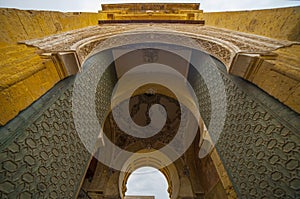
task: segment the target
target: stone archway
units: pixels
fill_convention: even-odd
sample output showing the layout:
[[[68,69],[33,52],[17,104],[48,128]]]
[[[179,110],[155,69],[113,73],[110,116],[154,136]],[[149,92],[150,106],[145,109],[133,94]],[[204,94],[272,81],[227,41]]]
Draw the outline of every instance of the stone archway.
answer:
[[[104,127],[104,131],[107,137],[116,145],[128,151],[136,152],[131,157],[123,159],[122,153],[116,155],[114,161],[122,163],[121,172],[113,170],[111,170],[100,162],[99,162],[96,170],[92,172],[93,175],[87,174],[83,187],[94,197],[99,197],[98,193],[108,194],[107,189],[104,184],[100,185],[102,181],[96,176],[102,176],[109,172],[111,176],[105,180],[110,188],[113,185],[119,184],[119,192],[114,188],[114,192],[110,191],[109,194],[120,194],[125,193],[126,183],[128,176],[132,170],[141,166],[151,166],[160,170],[167,178],[170,186],[169,188],[169,192],[172,198],[189,197],[193,197],[193,188],[189,178],[183,171],[187,166],[183,156],[174,162],[170,161],[169,157],[158,151],[154,154],[150,153],[160,149],[169,143],[174,137],[179,121],[176,115],[170,114],[168,117],[167,124],[160,133],[150,138],[143,139],[136,138],[125,133],[118,127],[111,112],[106,119]],[[173,110],[174,113],[179,110],[178,103],[176,100],[170,97],[159,94],[156,99],[143,93],[142,93],[132,96],[130,108],[140,106],[142,114],[140,113],[133,113],[132,116],[135,122],[141,125],[146,123],[146,119],[142,119],[144,114],[150,111],[146,108],[142,106],[143,102],[148,101],[150,104],[159,101],[166,106],[168,111]],[[197,140],[192,144],[199,148],[194,150],[198,153],[199,149],[200,132],[197,135]],[[204,193],[200,185],[192,184],[197,187],[197,192]],[[108,197],[116,197],[116,195],[105,195]],[[91,178],[91,184],[88,183],[89,178]],[[101,145],[98,150],[102,150]],[[100,187],[96,188],[97,183]],[[95,179],[91,177],[96,175]],[[173,163],[168,166],[169,162]],[[192,146],[192,152],[194,149]],[[112,150],[111,153],[115,153]]]
[[[221,135],[219,143],[216,148],[221,158],[218,165],[224,165],[238,196],[243,197],[255,197],[263,195],[267,197],[295,197],[297,190],[297,169],[299,165],[297,148],[299,141],[298,131],[299,127],[299,115],[289,109],[256,87],[243,80],[227,74],[223,64],[214,59],[217,68],[221,73],[225,83],[228,105],[224,130]],[[25,196],[48,197],[57,197],[59,194],[64,197],[69,197],[75,195],[80,186],[79,180],[83,178],[88,163],[90,155],[82,144],[77,134],[72,114],[72,101],[74,77],[70,77],[61,82],[46,95],[22,113],[11,123],[1,130],[6,136],[2,138],[1,153],[3,164],[1,171],[7,177],[1,186],[6,188],[2,195],[9,197]],[[190,79],[199,100],[203,113],[203,119],[206,124],[212,119],[210,115],[211,109],[210,98],[206,84],[202,77],[197,75]],[[107,113],[109,105],[109,95],[116,81],[113,67],[109,67],[99,84],[99,88],[105,95],[97,102],[105,104],[100,111]],[[19,184],[27,184],[32,193],[14,188]],[[101,61],[105,61],[109,54],[102,54]],[[82,83],[89,89],[88,81]],[[51,179],[51,186],[47,187],[48,180]],[[31,171],[36,171],[36,177],[32,175]],[[73,165],[67,165],[68,159]],[[61,181],[57,178],[62,175]],[[21,146],[26,146],[21,150]],[[19,174],[14,177],[14,173]]]
[[[142,28],[139,24],[127,24],[126,26],[120,25],[116,26],[107,24],[100,27],[95,26],[48,37],[28,41],[24,41],[25,44],[37,47],[45,53],[43,55],[53,59],[57,66],[58,73],[62,75],[62,78],[76,73],[80,68],[85,59],[90,55],[94,53],[93,51],[97,46],[99,51],[122,45],[127,45],[136,42],[153,41],[153,37],[157,42],[168,42],[173,44],[184,43],[185,38],[189,38],[195,40],[191,46],[190,42],[185,43],[184,46],[192,48],[200,49],[221,61],[226,67],[229,73],[242,78],[253,83],[295,111],[299,113],[298,103],[292,99],[287,100],[285,95],[294,96],[298,95],[297,84],[299,76],[294,64],[298,57],[291,52],[296,51],[299,42],[294,41],[278,40],[250,34],[205,26],[199,26],[184,24],[176,24],[176,26],[169,24],[143,24]],[[277,92],[268,84],[272,84],[273,78],[275,82],[279,79],[282,84],[276,83],[276,88],[279,86],[283,93]],[[287,91],[292,87],[294,91]],[[117,38],[121,34],[123,38]],[[173,40],[167,37],[173,38],[178,37]]]
[[[266,183],[262,179],[254,191],[250,188],[244,188],[246,184],[242,179],[248,179],[243,175],[251,175],[251,179],[259,181],[259,177],[262,173],[254,174],[251,170],[254,166],[253,159],[249,159],[245,160],[244,157],[255,155],[255,157],[260,158],[262,153],[263,153],[263,161],[268,162],[272,155],[266,156],[261,150],[264,150],[264,146],[258,143],[264,142],[263,139],[269,140],[271,135],[269,134],[278,133],[284,131],[295,132],[295,127],[290,128],[282,124],[280,128],[273,128],[276,122],[279,125],[278,116],[272,114],[272,108],[281,106],[278,102],[274,101],[261,91],[253,86],[248,84],[237,78],[231,76],[226,73],[222,64],[216,60],[214,60],[218,69],[221,73],[226,86],[226,91],[228,95],[227,99],[229,103],[225,128],[221,138],[222,142],[217,147],[223,161],[231,165],[228,169],[225,164],[227,171],[232,172],[234,172],[229,174],[234,184],[235,189],[239,190],[243,190],[243,195],[253,195],[264,192],[265,187],[262,185]],[[211,110],[210,98],[208,94],[207,87],[204,80],[199,75],[192,78],[191,81],[195,87],[199,101],[201,102],[200,106],[206,108],[201,110],[203,111],[203,119],[207,125],[212,118],[210,114]],[[270,166],[270,170],[261,164],[258,169],[262,169],[263,172],[269,171],[268,175],[273,175],[272,170],[280,170],[274,168],[279,166],[275,164]],[[234,136],[239,135],[235,148],[227,147],[233,145],[230,142],[232,136]],[[267,99],[265,102],[253,100],[255,94],[256,98]],[[242,153],[238,156],[233,156],[226,151],[232,151],[232,153]],[[264,137],[261,133],[263,133],[262,129],[267,131],[268,135]],[[258,145],[254,149],[251,140],[255,141]],[[235,173],[236,169],[242,170],[240,169],[243,168],[245,172],[239,172]],[[234,166],[234,162],[241,162],[240,166]],[[270,188],[270,192],[274,193],[276,185],[272,188]],[[246,88],[251,88],[250,93],[245,92]],[[292,142],[287,138],[281,137],[288,142]],[[283,111],[282,114],[289,114],[288,111]],[[238,112],[236,104],[240,108]],[[291,116],[297,118],[297,115]],[[246,146],[246,150],[242,148]],[[285,194],[292,194],[292,192],[288,193]],[[251,134],[252,130],[254,134]],[[271,144],[273,142],[267,142]],[[258,120],[257,118],[262,118]]]
[[[169,196],[171,199],[176,198],[178,198],[178,196],[180,188],[180,181],[179,177],[178,172],[175,165],[172,163],[171,165],[162,168],[161,162],[162,162],[167,158],[169,158],[167,156],[161,153],[161,156],[150,157],[146,155],[145,155],[144,159],[143,157],[134,157],[134,155],[129,159],[127,161],[124,165],[123,171],[127,171],[125,172],[121,172],[119,176],[119,182],[120,198],[124,198],[127,187],[126,188],[127,181],[131,173],[135,171],[137,169],[146,166],[150,166],[154,168],[158,168],[159,171],[164,175],[167,180],[168,184],[168,190]],[[141,150],[137,153],[144,153],[148,151],[147,149],[143,149],[145,150]]]

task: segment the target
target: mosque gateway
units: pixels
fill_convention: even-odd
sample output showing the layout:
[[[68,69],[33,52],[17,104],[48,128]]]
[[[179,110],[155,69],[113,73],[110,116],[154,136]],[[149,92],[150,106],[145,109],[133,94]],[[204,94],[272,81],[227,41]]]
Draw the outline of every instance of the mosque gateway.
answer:
[[[197,3],[132,3],[128,4],[103,4],[99,13],[65,13],[46,11],[28,11],[4,8],[0,8],[0,57],[0,137],[1,143],[0,160],[0,198],[76,198],[109,199],[157,198],[152,195],[135,196],[129,193],[129,180],[138,169],[150,167],[160,173],[167,183],[167,199],[272,198],[299,198],[300,178],[299,174],[300,90],[300,7],[250,11],[205,13]]]

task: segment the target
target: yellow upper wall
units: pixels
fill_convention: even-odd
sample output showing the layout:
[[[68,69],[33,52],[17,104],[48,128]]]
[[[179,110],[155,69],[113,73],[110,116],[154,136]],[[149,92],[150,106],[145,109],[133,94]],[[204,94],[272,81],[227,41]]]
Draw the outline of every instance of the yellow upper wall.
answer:
[[[211,26],[249,33],[255,34],[278,39],[294,41],[300,41],[300,7],[295,7],[274,9],[260,10],[250,11],[246,11],[226,12],[204,13],[205,24]]]
[[[102,17],[100,13],[67,13],[44,11],[28,11],[13,9],[6,9],[0,8],[0,44],[2,47],[6,43],[12,44],[18,41],[41,37],[66,31],[86,27],[86,26],[97,25],[97,21]],[[284,8],[264,10],[227,12],[203,13],[206,25],[212,26],[261,35],[273,38],[296,41],[300,41],[300,6],[298,7]]]
[[[16,43],[19,41],[42,37],[88,26],[97,25],[99,19],[103,18],[103,14],[99,13],[67,13],[44,11],[28,11],[13,9],[7,9],[1,8],[0,11],[0,110],[0,126],[5,124],[10,120],[16,116],[19,112],[27,107],[50,89],[62,78],[57,73],[56,67],[52,60],[38,55],[38,49]],[[279,39],[300,41],[300,7],[254,11],[208,13],[204,13],[204,18],[207,25],[266,36]]]
[[[57,72],[56,66],[51,59],[39,56],[36,48],[16,43],[19,41],[42,37],[50,35],[97,24],[99,17],[99,13],[67,13],[40,11],[28,11],[12,9],[0,9],[0,92],[0,126],[5,124],[10,120],[16,116],[19,112],[27,107],[54,86],[61,78]]]
[[[29,11],[13,9],[6,9],[0,8],[0,43],[14,43],[18,41],[31,39],[72,30],[82,28],[87,26],[96,25],[98,21],[99,17],[99,13],[66,13],[46,11]]]

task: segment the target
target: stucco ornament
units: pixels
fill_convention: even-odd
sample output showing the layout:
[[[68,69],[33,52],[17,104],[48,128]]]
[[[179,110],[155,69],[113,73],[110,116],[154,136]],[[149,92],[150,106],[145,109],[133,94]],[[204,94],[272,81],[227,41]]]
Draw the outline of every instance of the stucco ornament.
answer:
[[[138,31],[140,35],[133,40],[132,34],[124,33],[110,38],[106,40],[98,46],[83,64],[83,71],[77,75],[74,85],[73,92],[72,109],[76,129],[83,143],[88,151],[96,158],[104,164],[116,170],[122,170],[124,162],[135,153],[122,149],[113,143],[106,135],[103,131],[103,127],[107,113],[111,111],[118,127],[124,132],[132,136],[146,139],[160,132],[166,122],[167,116],[165,108],[161,104],[156,104],[151,107],[148,114],[152,121],[146,126],[140,126],[135,123],[130,116],[129,103],[131,97],[136,90],[140,87],[149,84],[157,84],[166,87],[174,94],[180,105],[181,116],[178,131],[172,140],[165,146],[157,150],[150,150],[146,153],[138,153],[141,157],[150,156],[156,157],[156,153],[163,153],[170,158],[162,161],[161,167],[165,167],[179,158],[189,147],[192,143],[197,133],[199,123],[201,119],[198,102],[198,99],[192,87],[186,77],[170,66],[167,65],[159,59],[167,59],[157,53],[161,50],[169,52],[186,60],[192,68],[194,67],[204,80],[209,91],[211,103],[211,120],[206,124],[209,134],[201,138],[204,144],[200,145],[199,158],[205,157],[217,142],[224,125],[226,113],[226,96],[225,87],[222,78],[211,57],[205,53],[201,53],[201,56],[195,58],[187,57],[177,52],[179,47],[193,51],[201,51],[199,44],[196,40],[179,34],[170,34],[166,37],[160,37],[158,33],[153,32],[149,33]],[[99,82],[107,68],[117,59],[123,55],[111,56],[111,50],[120,47],[127,50],[123,53],[129,53],[136,50],[144,50],[145,52],[140,65],[134,66],[119,78],[112,91],[110,101],[108,104],[103,103],[103,106],[108,106],[105,113],[101,113],[104,117],[97,117],[95,101],[96,95],[96,89]],[[215,81],[209,81],[213,75]],[[104,94],[100,98],[109,97]],[[88,87],[85,82],[89,82]],[[110,45],[111,49],[106,48]],[[155,95],[155,88],[153,91]]]

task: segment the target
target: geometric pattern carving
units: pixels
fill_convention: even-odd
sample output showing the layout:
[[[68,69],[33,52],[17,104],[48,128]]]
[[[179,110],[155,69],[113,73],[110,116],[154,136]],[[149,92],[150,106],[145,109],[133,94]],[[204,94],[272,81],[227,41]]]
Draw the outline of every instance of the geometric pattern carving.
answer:
[[[227,100],[227,113],[225,125],[216,147],[225,166],[235,188],[240,198],[296,198],[300,196],[299,165],[300,155],[299,148],[300,140],[299,131],[300,117],[295,113],[289,111],[288,108],[268,96],[260,90],[241,79],[230,76],[226,72],[222,71],[224,68],[220,70],[226,88]],[[209,107],[209,99],[206,95],[205,84],[201,77],[197,76],[192,80],[192,85],[200,98],[199,103],[201,114],[206,124],[210,119],[210,110],[202,107]],[[221,69],[222,64],[215,60]],[[288,118],[283,117],[287,111]]]
[[[72,117],[72,104],[71,100],[72,92],[72,86],[71,86],[63,93],[58,91],[56,94],[61,96],[54,102],[49,102],[47,109],[34,121],[27,121],[27,126],[24,131],[20,131],[12,141],[0,153],[0,198],[72,198],[76,193],[88,162],[90,155],[85,149],[76,132]]]
[[[75,77],[71,77],[62,81],[44,96],[13,120],[12,124],[10,123],[0,130],[1,135],[0,140],[6,140],[5,134],[1,132],[6,129],[10,129],[10,125],[18,124],[20,126],[12,130],[13,137],[0,152],[0,160],[1,164],[0,171],[0,198],[16,198],[20,197],[37,198],[74,198],[78,190],[90,157],[91,156],[82,143],[75,129],[72,112],[72,100],[73,84]],[[101,116],[105,116],[105,110],[110,108],[110,94],[116,81],[115,76],[114,67],[110,66],[104,73],[99,83],[98,87],[100,92],[105,94],[98,102],[102,107],[103,111]],[[84,86],[89,86],[89,82],[83,82]],[[34,114],[39,115],[31,119]]]
[[[220,69],[226,90],[227,102],[227,112],[225,125],[216,147],[238,195],[242,198],[256,198],[260,197],[273,198],[296,198],[300,196],[299,189],[299,162],[300,158],[299,149],[299,126],[300,122],[299,115],[291,114],[286,119],[280,114],[288,109],[270,97],[262,98],[262,95],[254,95],[250,92],[263,93],[247,82],[247,92],[242,87],[244,81],[233,77]],[[61,93],[59,99],[53,103],[34,121],[30,121],[25,131],[20,131],[16,137],[0,152],[0,198],[30,197],[41,198],[71,198],[76,193],[90,155],[85,149],[75,131],[71,110],[71,100],[72,90],[71,85],[65,92]],[[274,49],[289,44],[289,42],[275,43],[271,40],[261,37],[265,41],[260,41],[248,34],[237,33],[233,35],[223,30],[223,41],[231,40],[233,46],[237,47],[237,51],[244,48],[251,51]],[[199,107],[204,121],[207,125],[211,119],[211,101],[204,81],[200,76],[190,81],[199,99]],[[70,46],[62,46],[61,43],[50,37],[46,38],[47,42],[43,40],[27,41],[27,44],[37,46],[47,51],[47,46],[51,46],[56,50],[60,48],[50,43],[55,41],[63,50],[67,50],[78,41],[71,36],[78,34],[78,30],[71,33],[67,33],[69,38],[52,36],[67,42]],[[181,27],[189,27],[189,32],[200,32],[208,37],[214,30],[208,27],[194,28],[185,25]],[[92,27],[95,34],[99,34],[99,28],[111,31],[111,26]],[[269,101],[275,104],[275,109],[266,105]],[[84,36],[88,31],[82,29],[80,33]],[[123,31],[122,27],[115,28],[116,32]],[[251,48],[241,46],[246,42]],[[219,67],[223,67],[222,63],[216,62]],[[255,45],[260,43],[268,45],[264,46]],[[221,29],[214,33],[220,33]],[[176,25],[174,29],[180,27]],[[107,86],[112,86],[108,82]],[[242,38],[246,40],[237,39]]]
[[[260,103],[261,96],[244,91],[241,87],[243,80],[237,80],[220,70],[225,84],[227,96],[227,117],[223,131],[216,146],[231,179],[236,191],[241,198],[255,198],[259,197],[274,198],[299,198],[299,145],[300,141],[298,133],[299,129],[295,124],[300,124],[299,116],[290,114],[287,122],[281,118],[269,107],[264,104],[274,100],[269,97],[263,98]],[[0,153],[0,198],[32,197],[39,198],[71,198],[77,191],[87,162],[90,156],[85,149],[75,131],[71,111],[71,104],[72,86],[60,94],[59,99],[52,103],[36,120],[29,124],[25,131],[21,131]],[[204,80],[200,76],[190,81],[199,99],[199,105],[205,124],[210,122],[210,100]],[[254,90],[258,93],[262,91],[248,84],[247,90]],[[286,110],[279,102],[274,102],[279,106],[278,112]],[[218,65],[222,68],[222,64],[216,61]]]
[[[282,41],[250,34],[233,31],[211,27],[190,25],[186,24],[143,24],[142,28],[139,24],[113,25],[107,24],[99,26],[93,26],[46,37],[32,40],[29,40],[22,42],[28,45],[37,47],[46,52],[55,52],[76,51],[80,61],[83,61],[94,48],[111,36],[126,32],[144,32],[143,36],[152,34],[153,32],[160,33],[169,32],[169,34],[176,32],[194,39],[200,44],[200,48],[219,59],[229,68],[230,63],[237,52],[256,53],[263,53],[272,51],[284,46],[288,46],[296,42]],[[126,43],[128,39],[122,36],[121,40],[117,40],[116,43],[110,41],[111,48],[120,45],[130,44],[131,43]],[[143,42],[144,40],[135,39],[139,35],[133,35],[133,41],[138,42]],[[107,50],[110,46],[105,46]],[[167,37],[171,38],[170,36],[166,35]],[[162,37],[163,35],[158,36]]]
[[[99,121],[105,121],[105,120],[108,115],[111,108],[111,97],[114,87],[117,82],[117,77],[114,65],[112,64],[107,67],[99,81],[96,88],[96,92],[95,96],[96,96],[95,100],[96,110],[96,114]],[[91,112],[95,110],[93,110],[88,111]]]
[[[191,66],[189,70],[188,80],[193,88],[194,91],[198,100],[199,108],[200,113],[203,120],[205,124],[209,124],[211,119],[211,101],[208,88],[202,76],[198,74],[198,71],[193,67],[195,66]],[[209,79],[210,81],[214,81],[213,79]]]

